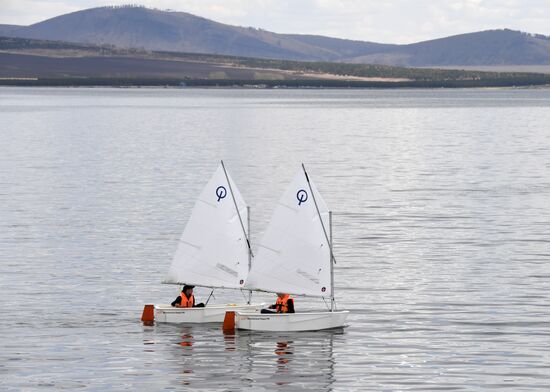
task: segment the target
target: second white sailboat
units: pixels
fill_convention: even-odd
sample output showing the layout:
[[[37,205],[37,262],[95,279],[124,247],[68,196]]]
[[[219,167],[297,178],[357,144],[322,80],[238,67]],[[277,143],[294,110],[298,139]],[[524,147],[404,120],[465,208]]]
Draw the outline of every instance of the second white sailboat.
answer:
[[[237,310],[226,317],[227,325],[233,325],[238,329],[266,331],[309,331],[343,327],[349,311],[336,311],[334,299],[334,281],[333,266],[335,262],[332,247],[332,223],[331,215],[324,201],[302,165],[302,169],[297,174],[280,200],[273,214],[268,227],[259,246],[259,251],[246,280],[245,287],[252,290],[317,297],[330,300],[330,311],[260,314]],[[225,330],[231,328],[224,325]]]

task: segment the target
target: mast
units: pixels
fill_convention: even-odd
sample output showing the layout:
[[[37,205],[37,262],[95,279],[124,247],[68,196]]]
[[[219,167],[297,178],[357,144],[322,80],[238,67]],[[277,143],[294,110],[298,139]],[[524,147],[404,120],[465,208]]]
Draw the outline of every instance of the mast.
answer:
[[[334,289],[334,278],[333,259],[333,255],[331,250],[330,255],[330,273],[331,295],[331,312],[334,311],[335,300]],[[332,220],[332,211],[329,211],[329,225],[330,241],[330,245],[332,251],[333,241]]]
[[[250,238],[250,206],[247,206],[247,222],[248,234],[248,238]],[[252,253],[250,250],[248,253],[248,273],[250,273],[250,271],[252,263]],[[252,290],[249,290],[248,300],[248,304],[250,305],[252,300]]]

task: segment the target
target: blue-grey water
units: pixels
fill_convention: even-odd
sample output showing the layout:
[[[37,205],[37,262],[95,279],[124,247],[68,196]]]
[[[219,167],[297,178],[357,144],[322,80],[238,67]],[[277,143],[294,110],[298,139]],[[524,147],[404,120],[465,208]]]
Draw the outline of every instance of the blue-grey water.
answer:
[[[335,391],[369,390],[378,391],[550,391],[550,89],[448,90],[248,90],[0,88],[0,391],[104,390]],[[218,325],[142,325],[139,319],[145,303],[171,302],[180,288],[161,283],[196,198],[222,157],[252,210],[252,240],[258,242],[279,197],[303,161],[334,215],[337,307],[351,310],[348,327],[340,331],[301,333],[239,333],[224,336]],[[241,292],[219,291],[211,302],[242,301]],[[325,309],[323,301],[296,299],[297,308]],[[207,289],[196,289],[198,301],[206,299]],[[272,295],[255,295],[257,301],[272,301]]]

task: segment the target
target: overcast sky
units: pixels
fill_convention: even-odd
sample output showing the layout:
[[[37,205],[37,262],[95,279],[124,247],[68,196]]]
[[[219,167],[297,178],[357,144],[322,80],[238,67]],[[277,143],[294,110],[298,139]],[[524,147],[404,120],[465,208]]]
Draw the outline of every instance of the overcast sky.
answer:
[[[293,33],[316,34],[359,40],[389,43],[408,43],[468,32],[500,28],[508,28],[534,33],[550,35],[550,0],[321,0],[142,0],[137,3],[150,7],[188,12],[224,23],[245,26],[253,26],[280,33]],[[98,6],[128,4],[132,1],[108,0],[0,0],[0,23],[26,25],[65,13]]]

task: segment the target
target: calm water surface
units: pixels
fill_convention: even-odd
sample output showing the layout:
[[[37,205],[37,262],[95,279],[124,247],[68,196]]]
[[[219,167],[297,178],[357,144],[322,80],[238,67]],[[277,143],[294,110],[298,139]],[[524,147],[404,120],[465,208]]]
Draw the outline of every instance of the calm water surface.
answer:
[[[425,391],[550,390],[550,90],[306,90],[32,89],[0,88],[0,295],[3,313],[0,340],[0,391],[88,390],[204,390]],[[225,337],[218,326],[142,325],[139,320],[144,303],[171,302],[180,288],[161,284],[195,199],[222,157],[252,210],[252,239],[257,242],[279,197],[303,161],[335,215],[336,291],[339,308],[351,310],[348,327],[341,331],[291,334],[243,333]],[[242,300],[240,292],[218,291],[213,302]],[[296,299],[299,308],[324,309],[323,301]],[[196,296],[203,301],[209,291],[197,289]],[[257,295],[257,301],[272,301],[272,295]]]

